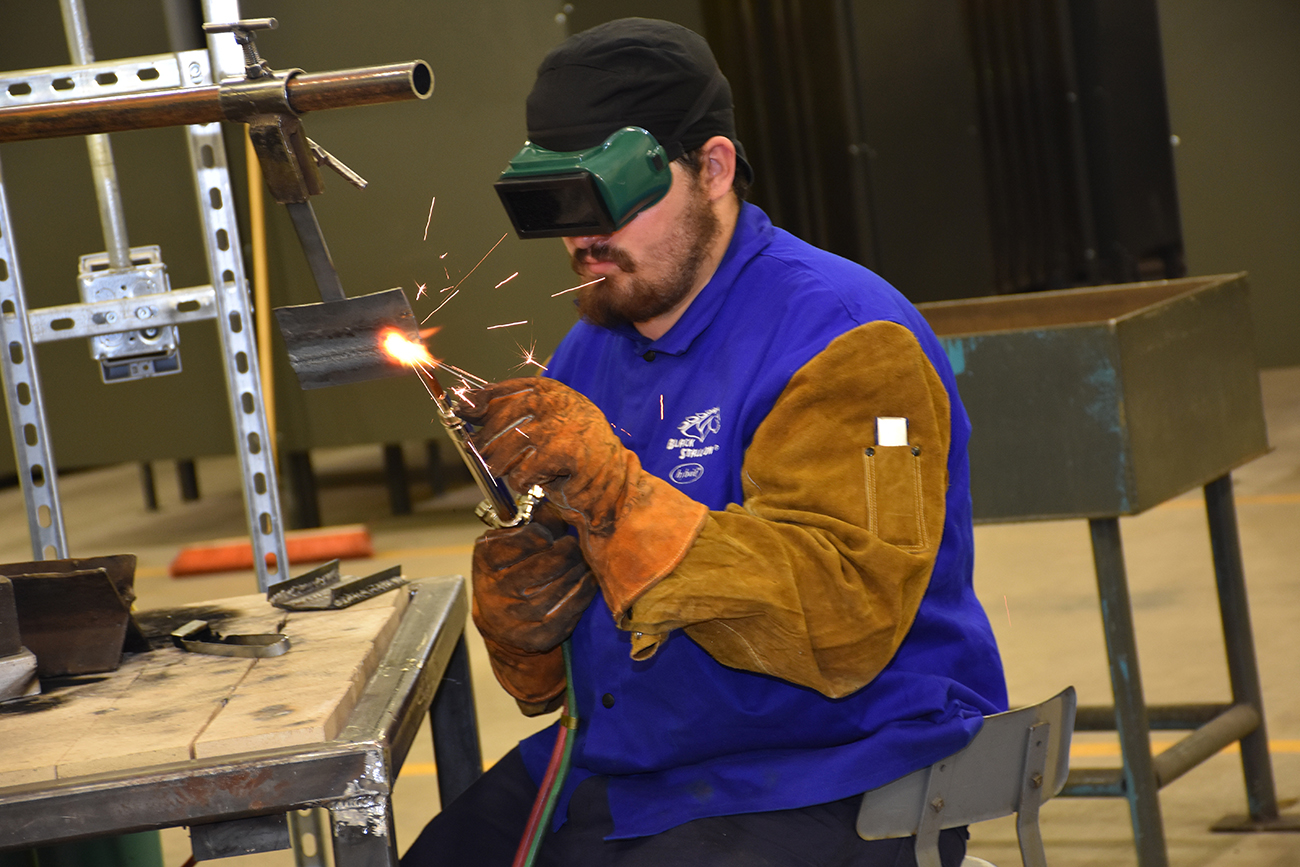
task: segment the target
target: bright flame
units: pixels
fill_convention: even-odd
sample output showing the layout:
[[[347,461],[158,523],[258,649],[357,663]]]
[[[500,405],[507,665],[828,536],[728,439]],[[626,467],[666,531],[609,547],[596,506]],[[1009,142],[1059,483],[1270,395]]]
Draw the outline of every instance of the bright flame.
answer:
[[[431,366],[436,363],[424,345],[409,340],[399,330],[389,329],[384,334],[380,343],[385,351],[396,360],[404,364],[414,367],[421,364]]]

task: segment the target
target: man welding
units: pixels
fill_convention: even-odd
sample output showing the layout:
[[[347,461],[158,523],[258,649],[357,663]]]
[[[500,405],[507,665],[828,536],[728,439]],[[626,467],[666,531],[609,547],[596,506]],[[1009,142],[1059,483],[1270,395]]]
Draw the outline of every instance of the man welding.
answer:
[[[571,689],[580,717],[570,772],[536,863],[555,865],[891,865],[912,863],[913,839],[863,841],[854,830],[861,794],[964,748],[987,715],[1007,709],[1003,673],[989,623],[973,592],[967,420],[945,353],[921,315],[881,277],[777,230],[744,196],[753,175],[735,132],[730,88],[702,37],[668,22],[626,18],[574,35],[545,58],[527,102],[528,139],[496,186],[521,237],[561,237],[585,286],[577,298],[581,319],[560,344],[545,377],[510,380],[469,393],[461,410],[488,465],[518,493],[540,484],[548,500],[535,522],[487,533],[476,543],[473,565],[474,614],[498,679],[527,715],[554,710]],[[557,735],[552,727],[524,741],[431,822],[403,860],[406,865],[509,865]],[[968,835],[959,827],[940,835],[943,865],[959,865]],[[560,644],[571,637],[572,677],[567,683]]]

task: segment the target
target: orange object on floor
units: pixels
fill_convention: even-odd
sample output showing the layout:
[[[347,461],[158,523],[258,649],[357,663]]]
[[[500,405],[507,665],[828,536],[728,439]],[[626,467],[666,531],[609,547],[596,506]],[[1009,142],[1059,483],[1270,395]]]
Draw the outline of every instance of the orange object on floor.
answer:
[[[287,554],[290,564],[322,562],[334,559],[367,558],[374,555],[372,539],[366,525],[357,524],[293,531],[285,533]],[[170,564],[169,573],[173,577],[252,569],[254,565],[252,545],[248,537],[232,537],[183,548]]]

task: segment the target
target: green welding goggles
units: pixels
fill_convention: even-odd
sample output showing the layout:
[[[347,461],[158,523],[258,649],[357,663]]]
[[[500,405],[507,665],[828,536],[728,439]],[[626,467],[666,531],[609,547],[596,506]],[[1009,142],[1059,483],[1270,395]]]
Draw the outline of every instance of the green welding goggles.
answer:
[[[663,146],[646,129],[632,126],[619,129],[598,146],[583,151],[557,152],[528,143],[514,156],[494,186],[520,239],[609,234],[623,227],[641,211],[663,199],[671,185],[670,161]]]

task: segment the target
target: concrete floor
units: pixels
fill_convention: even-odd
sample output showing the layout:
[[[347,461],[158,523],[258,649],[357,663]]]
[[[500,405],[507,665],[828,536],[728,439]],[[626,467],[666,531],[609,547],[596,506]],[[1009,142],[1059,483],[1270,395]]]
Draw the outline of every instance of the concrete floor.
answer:
[[[1074,521],[977,527],[976,585],[989,613],[1003,652],[1013,705],[1040,701],[1072,683],[1084,704],[1110,703],[1110,690],[1086,522]],[[1285,815],[1300,816],[1300,677],[1300,578],[1296,555],[1300,542],[1300,368],[1265,371],[1262,376],[1273,452],[1234,473],[1244,556],[1278,792]],[[1229,695],[1204,513],[1198,491],[1121,522],[1146,696],[1149,702],[1224,701]],[[251,573],[170,579],[166,567],[182,545],[246,532],[233,458],[200,460],[201,501],[180,502],[167,465],[158,464],[160,511],[145,512],[133,465],[67,475],[60,481],[71,548],[78,555],[132,552],[138,556],[138,609],[256,592]],[[471,490],[420,502],[411,516],[389,517],[378,447],[321,452],[314,456],[321,479],[322,514],[327,524],[368,523],[376,541],[375,569],[400,562],[408,575],[466,574],[479,525],[470,513]],[[1246,811],[1240,763],[1234,751],[1225,751],[1166,788],[1160,795],[1171,864],[1179,867],[1300,865],[1300,833],[1216,834],[1207,828],[1222,816]],[[1059,799],[1044,806],[1041,825],[1052,867],[1106,867],[1135,864],[1126,803],[1120,799]],[[521,737],[550,722],[524,719],[491,677],[480,640],[469,630],[484,761],[494,762]],[[427,725],[400,776],[395,795],[399,849],[404,849],[439,807]],[[31,559],[20,493],[0,490],[0,556],[12,561]],[[975,826],[970,852],[1000,865],[1019,864],[1013,823],[1008,818]],[[1071,755],[1074,765],[1115,765],[1119,750],[1112,734],[1079,734]],[[184,829],[162,832],[166,866],[179,867],[189,854]],[[272,867],[294,864],[290,852],[232,858],[230,867]],[[371,563],[356,563],[349,574],[365,574]],[[1155,733],[1153,741],[1170,742],[1174,733]],[[415,487],[417,501],[429,491]]]

